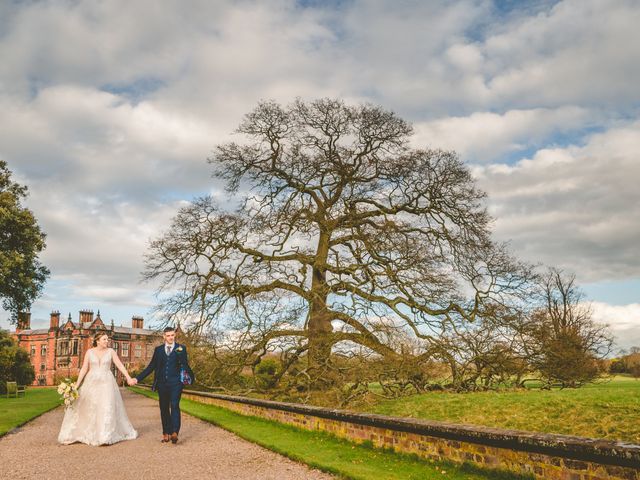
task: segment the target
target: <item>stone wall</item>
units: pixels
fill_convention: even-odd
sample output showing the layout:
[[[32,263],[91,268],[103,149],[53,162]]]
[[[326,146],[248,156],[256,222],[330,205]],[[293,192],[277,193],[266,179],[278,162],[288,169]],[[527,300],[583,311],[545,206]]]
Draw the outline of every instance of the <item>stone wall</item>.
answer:
[[[216,405],[242,414],[266,418],[305,429],[325,431],[355,442],[371,441],[374,446],[389,448],[399,452],[416,454],[426,459],[445,460],[461,463],[466,462],[486,468],[492,468],[533,475],[536,479],[557,480],[640,480],[640,445],[560,435],[544,434],[461,425],[407,418],[401,418],[328,409],[305,405],[278,402],[185,390],[182,397],[199,402]]]

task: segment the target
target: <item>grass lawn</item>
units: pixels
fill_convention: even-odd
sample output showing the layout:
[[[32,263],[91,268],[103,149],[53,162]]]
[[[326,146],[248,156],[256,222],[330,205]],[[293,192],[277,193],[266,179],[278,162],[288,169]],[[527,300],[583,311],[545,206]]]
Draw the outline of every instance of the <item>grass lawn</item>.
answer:
[[[370,412],[394,416],[401,416],[531,431],[546,432],[625,441],[640,445],[640,380],[619,376],[610,381],[587,386],[577,389],[570,389],[545,391],[535,390],[504,392],[452,393],[435,392],[392,400],[381,400],[376,403],[358,408]]]
[[[62,403],[60,397],[55,388],[27,388],[26,395],[17,398],[13,397],[7,398],[4,395],[0,396],[0,437],[12,429],[19,426],[40,415],[56,407]]]
[[[429,462],[410,455],[403,455],[383,450],[357,445],[322,432],[312,432],[260,418],[245,416],[216,406],[204,404],[184,399],[180,402],[182,411],[219,426],[255,443],[293,459],[327,472],[351,479],[417,480],[438,479],[477,480],[530,478],[495,472],[482,471],[476,468],[442,463]],[[135,387],[130,390],[157,399],[156,393]]]

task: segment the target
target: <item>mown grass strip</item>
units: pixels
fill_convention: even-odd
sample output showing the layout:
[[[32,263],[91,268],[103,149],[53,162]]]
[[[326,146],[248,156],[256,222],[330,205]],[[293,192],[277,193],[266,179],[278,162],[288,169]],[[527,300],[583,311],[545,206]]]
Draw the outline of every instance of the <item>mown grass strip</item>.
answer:
[[[183,399],[181,403],[181,411],[219,426],[236,434],[241,437],[292,459],[344,478],[362,480],[386,479],[384,480],[419,480],[438,479],[475,480],[498,479],[505,480],[531,478],[503,472],[488,471],[469,465],[460,466],[445,462],[429,462],[412,455],[401,454],[368,446],[358,445],[323,432],[312,432],[257,417],[245,416],[223,408]],[[130,389],[151,398],[157,399],[157,395],[153,392],[135,387]]]
[[[382,400],[370,405],[363,405],[358,408],[363,411],[399,417],[410,417],[502,428],[600,438],[640,444],[640,380],[619,376],[610,381],[587,385],[578,389],[531,390],[463,393],[433,392],[390,400]],[[572,414],[567,415],[567,408],[570,404]]]
[[[30,421],[46,412],[55,408],[61,404],[60,396],[57,392],[55,388],[27,388],[26,394],[17,398],[13,397],[7,398],[4,395],[0,396],[0,437],[6,434],[12,430]]]

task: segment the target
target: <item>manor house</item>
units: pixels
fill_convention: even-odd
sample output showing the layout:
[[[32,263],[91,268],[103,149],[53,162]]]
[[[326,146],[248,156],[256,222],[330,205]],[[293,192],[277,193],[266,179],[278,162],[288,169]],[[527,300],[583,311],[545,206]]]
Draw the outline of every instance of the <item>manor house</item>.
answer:
[[[162,333],[144,328],[144,321],[142,317],[132,316],[132,327],[115,326],[111,320],[110,325],[105,325],[100,317],[99,310],[95,318],[92,310],[80,310],[77,323],[73,321],[70,313],[65,323],[60,326],[60,313],[55,311],[50,314],[50,327],[42,329],[30,329],[31,315],[28,311],[19,315],[16,330],[13,334],[20,346],[28,351],[36,374],[33,385],[54,385],[65,378],[78,375],[85,353],[91,348],[94,334],[99,330],[105,330],[110,336],[110,345],[118,354],[123,363],[131,373],[147,365],[152,356],[154,348],[162,342]],[[124,380],[114,365],[113,369],[120,384]]]

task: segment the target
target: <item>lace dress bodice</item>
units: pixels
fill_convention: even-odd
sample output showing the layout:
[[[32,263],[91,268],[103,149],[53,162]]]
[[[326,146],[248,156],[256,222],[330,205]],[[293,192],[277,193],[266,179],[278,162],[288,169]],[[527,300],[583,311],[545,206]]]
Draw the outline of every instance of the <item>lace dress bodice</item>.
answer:
[[[87,353],[89,356],[89,364],[90,366],[89,371],[87,374],[87,378],[91,375],[103,375],[107,373],[112,374],[111,370],[112,360],[112,354],[111,356],[112,349],[107,349],[101,356],[97,354],[95,349],[90,349]]]

